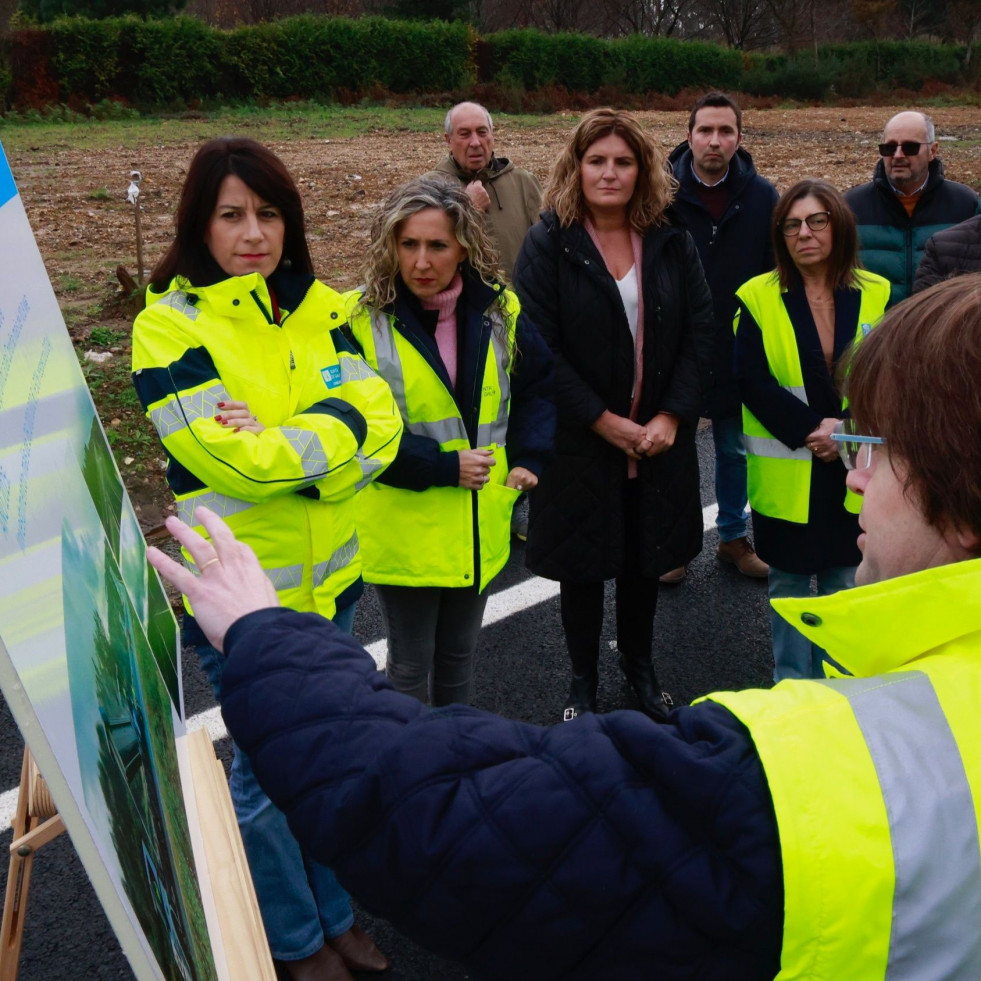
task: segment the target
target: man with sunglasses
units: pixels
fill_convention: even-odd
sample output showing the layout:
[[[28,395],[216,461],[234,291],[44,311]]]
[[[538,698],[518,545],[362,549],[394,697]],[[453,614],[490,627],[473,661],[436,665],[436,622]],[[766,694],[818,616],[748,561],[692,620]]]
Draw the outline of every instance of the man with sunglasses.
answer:
[[[879,148],[880,157],[871,182],[850,189],[844,196],[857,219],[860,244],[860,259],[864,267],[889,279],[892,285],[890,307],[912,293],[914,276],[928,239],[937,232],[981,213],[979,197],[969,186],[945,179],[943,163],[938,157],[934,123],[930,117],[920,112],[906,111],[893,116],[886,125]]]

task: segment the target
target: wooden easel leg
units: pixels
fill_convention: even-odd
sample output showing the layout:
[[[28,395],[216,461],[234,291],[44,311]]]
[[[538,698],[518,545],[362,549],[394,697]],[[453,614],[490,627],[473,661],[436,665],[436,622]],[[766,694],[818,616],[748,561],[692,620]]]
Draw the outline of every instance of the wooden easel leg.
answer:
[[[46,819],[31,815],[29,811],[31,759],[29,750],[25,748],[17,807],[13,822],[13,836],[0,935],[0,981],[17,981],[30,879],[35,851],[65,830],[61,817],[56,814]]]

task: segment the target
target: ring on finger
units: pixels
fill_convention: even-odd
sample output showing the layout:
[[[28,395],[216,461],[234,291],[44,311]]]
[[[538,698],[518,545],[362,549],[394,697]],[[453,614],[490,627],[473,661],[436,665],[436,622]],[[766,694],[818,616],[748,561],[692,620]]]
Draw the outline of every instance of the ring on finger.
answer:
[[[216,556],[199,567],[199,573],[203,573],[207,568],[221,560]]]

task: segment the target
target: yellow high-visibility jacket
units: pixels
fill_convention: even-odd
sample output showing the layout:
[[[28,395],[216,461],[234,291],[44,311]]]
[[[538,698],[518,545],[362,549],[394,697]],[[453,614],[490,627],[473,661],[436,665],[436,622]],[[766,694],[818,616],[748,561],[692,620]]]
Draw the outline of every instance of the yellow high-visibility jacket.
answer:
[[[341,296],[311,277],[278,273],[275,282],[281,322],[275,323],[268,285],[258,273],[199,288],[177,279],[161,295],[149,291],[146,309],[136,318],[133,333],[133,373],[137,393],[169,456],[168,478],[181,518],[193,525],[193,508],[205,504],[228,522],[238,538],[252,547],[286,607],[333,616],[339,596],[343,607],[358,597],[361,587],[358,536],[355,527],[355,493],[370,483],[395,457],[403,425],[389,387],[363,360],[339,329],[344,323]],[[219,401],[244,400],[265,429],[262,433],[235,432],[216,422]]]
[[[809,502],[813,454],[805,447],[792,449],[771,434],[744,404],[742,410],[744,441],[747,457],[748,497],[753,510],[767,516],[803,524],[809,519]],[[807,404],[803,373],[794,327],[782,298],[783,290],[774,271],[753,278],[741,286],[736,294],[759,325],[770,372],[781,386],[794,397]],[[861,270],[858,274],[861,298],[855,336],[857,341],[875,325],[882,316],[889,298],[890,285],[883,277]],[[734,328],[738,334],[739,314],[737,310]]]
[[[827,681],[786,680],[770,691],[715,693],[707,697],[724,705],[748,727],[766,772],[778,828],[784,874],[785,912],[780,981],[975,978],[981,973],[981,821],[981,558],[952,564],[826,596],[776,600],[773,608],[825,652]]]

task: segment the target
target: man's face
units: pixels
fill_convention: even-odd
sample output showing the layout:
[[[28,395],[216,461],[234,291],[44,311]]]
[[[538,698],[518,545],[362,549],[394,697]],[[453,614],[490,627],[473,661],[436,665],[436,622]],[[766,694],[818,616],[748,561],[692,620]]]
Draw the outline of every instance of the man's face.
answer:
[[[444,135],[451,154],[460,168],[471,173],[476,173],[488,165],[492,157],[494,145],[493,132],[488,123],[486,113],[479,107],[465,104],[459,107],[452,115],[452,132]]]
[[[899,114],[889,121],[883,133],[883,143],[888,144],[897,143],[895,155],[882,157],[886,175],[892,185],[906,194],[916,191],[926,180],[930,161],[935,158],[937,151],[937,142],[926,143],[926,125],[920,113],[907,112]],[[899,144],[911,141],[919,144],[918,153],[908,156]]]
[[[726,106],[718,107],[704,106],[696,114],[694,124],[688,135],[688,141],[692,152],[694,169],[699,178],[713,184],[722,178],[741,141],[741,135],[738,130],[735,111]]]

